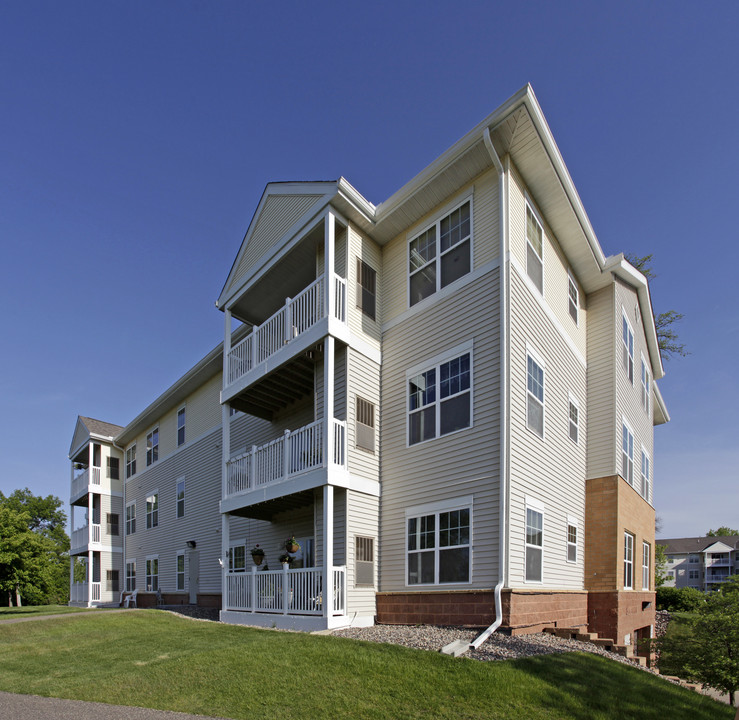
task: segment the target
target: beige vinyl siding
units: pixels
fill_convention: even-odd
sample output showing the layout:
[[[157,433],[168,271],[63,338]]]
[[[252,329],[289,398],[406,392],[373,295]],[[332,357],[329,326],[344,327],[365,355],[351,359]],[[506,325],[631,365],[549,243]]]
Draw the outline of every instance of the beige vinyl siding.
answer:
[[[78,420],[71,446],[72,450],[79,448],[86,440],[89,444],[90,438],[89,432],[82,422]]]
[[[109,445],[102,444],[101,451],[101,492],[118,493],[123,493],[123,480],[125,473],[125,463],[122,454]],[[119,458],[119,479],[117,480],[108,478],[108,457]]]
[[[349,412],[347,426],[348,469],[351,474],[373,480],[379,480],[380,436],[380,365],[353,349],[349,348],[347,352],[349,387],[348,397],[349,401]],[[356,447],[356,399],[358,395],[375,405],[375,452],[371,453],[367,451]]]
[[[510,291],[510,432],[509,579],[511,587],[549,587],[583,589],[582,548],[580,544],[578,563],[566,562],[567,515],[577,518],[580,539],[584,531],[586,440],[588,423],[586,395],[587,381],[585,368],[539,304],[517,270],[512,269]],[[544,503],[543,583],[524,583],[526,495]],[[527,428],[527,346],[544,362],[544,439]],[[579,401],[579,441],[576,445],[569,437],[569,393]]]
[[[110,552],[102,551],[100,554],[100,574],[101,596],[101,603],[117,603],[120,599],[120,594],[125,586],[125,578],[123,570],[122,557],[122,552]],[[118,591],[107,591],[107,572],[110,570],[117,570],[119,578]]]
[[[420,313],[387,331],[384,337],[382,377],[381,432],[383,493],[380,529],[382,540],[379,589],[383,591],[405,590],[406,536],[405,509],[414,505],[469,496],[474,496],[472,548],[472,583],[457,585],[417,586],[417,590],[491,588],[498,579],[498,543],[500,378],[499,333],[499,272],[497,268]],[[472,359],[473,427],[412,446],[407,446],[407,392],[406,371],[427,359],[430,363],[436,356],[469,341],[473,342]]]
[[[620,347],[620,334],[617,338],[615,332],[621,333],[621,320],[620,311],[617,320],[615,312],[614,284],[588,295],[588,375],[587,478],[607,477],[617,472],[616,459],[619,446],[613,442],[616,430],[615,373],[621,368]],[[617,428],[620,434],[621,428],[620,421]]]
[[[568,271],[569,263],[546,220],[542,215],[534,199],[533,207],[543,226],[542,250],[543,258],[543,298],[564,331],[576,346],[582,357],[586,357],[587,347],[587,321],[583,290],[577,282],[580,293],[579,321],[576,325],[569,313],[568,297],[569,285]],[[526,189],[522,179],[515,167],[511,165],[509,189],[509,210],[510,234],[509,239],[511,253],[525,274],[527,261],[526,218]]]
[[[105,547],[122,547],[122,538],[125,532],[125,519],[123,515],[123,501],[122,497],[106,495],[102,495],[100,504],[101,508],[100,525],[101,523],[101,544]],[[107,534],[107,513],[118,514],[119,518],[119,535],[117,536]]]
[[[220,393],[222,386],[222,373],[218,373],[187,398],[187,437],[195,439],[216,427],[220,426],[221,419]],[[176,435],[176,425],[174,431]]]
[[[382,285],[383,304],[382,319],[385,324],[408,309],[408,291],[409,273],[408,248],[409,238],[425,229],[428,225],[453,208],[456,203],[461,202],[475,189],[472,197],[473,209],[473,236],[472,241],[473,269],[481,267],[499,257],[500,247],[499,235],[500,231],[498,177],[495,170],[490,170],[479,176],[453,196],[448,198],[433,211],[388,243],[383,250]]]
[[[347,540],[347,612],[351,614],[355,612],[364,615],[374,615],[376,611],[375,598],[377,583],[377,570],[379,563],[379,498],[347,490],[347,513],[349,530]],[[355,563],[356,541],[357,536],[374,538],[374,554],[375,574],[374,587],[355,586]]]
[[[348,322],[351,331],[360,335],[374,347],[380,349],[382,315],[382,256],[380,248],[371,240],[359,234],[354,228],[349,227],[349,260],[347,268],[347,300]],[[376,296],[375,321],[368,317],[358,306],[357,287],[358,283],[357,270],[357,259],[364,262],[376,271]]]
[[[307,400],[281,413],[271,422],[257,418],[251,415],[239,414],[231,418],[231,432],[230,441],[231,457],[240,454],[254,445],[258,447],[281,437],[286,429],[292,431],[314,422],[314,413],[312,399]]]

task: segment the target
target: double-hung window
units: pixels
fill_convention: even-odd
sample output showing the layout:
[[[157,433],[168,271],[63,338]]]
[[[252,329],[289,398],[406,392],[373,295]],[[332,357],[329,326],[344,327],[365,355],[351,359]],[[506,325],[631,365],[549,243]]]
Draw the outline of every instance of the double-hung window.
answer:
[[[470,582],[471,520],[471,498],[461,500],[413,508],[406,511],[407,550],[407,585],[426,585]]]
[[[532,208],[527,202],[526,209],[526,228],[527,250],[526,268],[527,274],[540,293],[543,294],[543,228]]]
[[[634,486],[634,437],[632,432],[628,425],[624,422],[622,425],[622,470],[624,479],[631,485]]]
[[[185,478],[179,478],[176,483],[176,518],[181,518],[185,516]]]
[[[357,294],[356,303],[358,308],[368,317],[374,321],[376,318],[376,271],[369,265],[359,258],[357,258]]]
[[[526,513],[525,561],[525,581],[530,582],[541,582],[543,578],[543,508],[537,505],[531,505],[527,500]]]
[[[409,245],[409,305],[413,305],[443,288],[471,271],[472,233],[471,201],[467,200],[451,212],[438,220],[433,225],[411,239]]]
[[[472,373],[471,350],[447,360],[443,358],[431,367],[419,372],[413,371],[408,373],[408,444],[412,445],[460,430],[472,426]]]
[[[146,454],[146,463],[148,467],[158,460],[159,442],[159,431],[158,427],[152,430],[147,436],[146,445],[147,449]]]
[[[371,453],[375,453],[375,405],[359,396],[356,396],[356,408],[355,441],[356,447]]]
[[[128,479],[136,473],[136,445],[135,443],[126,450],[126,478]]]
[[[577,561],[577,525],[573,518],[568,518],[567,533],[567,561],[573,563]]]
[[[644,448],[642,448],[641,453],[641,493],[645,500],[649,502],[650,494],[650,458]]]
[[[641,396],[642,406],[648,416],[650,411],[651,387],[651,377],[648,368],[648,366],[643,356],[641,358]]]
[[[154,592],[158,591],[159,587],[158,556],[148,556],[146,559],[146,590],[149,592]]]
[[[634,551],[634,536],[628,532],[624,532],[624,570],[623,583],[624,589],[633,590],[633,573]]]
[[[229,570],[232,572],[245,572],[246,566],[246,548],[244,544],[240,545],[231,546],[229,554]]]
[[[630,382],[633,384],[634,374],[634,335],[629,321],[624,310],[622,314],[622,361],[624,369]]]
[[[153,493],[146,498],[146,520],[147,530],[158,526],[158,491]]]
[[[125,591],[129,592],[133,592],[136,588],[136,564],[135,560],[125,562],[126,563]]]
[[[643,542],[642,551],[642,590],[648,591],[650,588],[650,566],[651,548],[648,542]]]
[[[182,407],[177,414],[177,445],[178,447],[182,446],[185,442],[186,436],[186,408]]]
[[[575,324],[578,324],[579,302],[579,292],[577,284],[571,271],[568,271],[568,311]]]
[[[119,536],[119,513],[106,513],[106,524],[107,534],[113,536]]]
[[[575,398],[571,394],[569,397],[569,436],[572,441],[577,444],[579,440],[579,407]]]
[[[135,533],[136,529],[136,507],[135,502],[126,505],[125,512],[125,531],[126,535],[130,535]]]
[[[176,561],[176,589],[179,591],[185,591],[185,555],[184,551],[177,552]]]
[[[544,366],[542,362],[536,358],[529,352],[527,355],[527,427],[541,437],[544,437]]]
[[[109,479],[120,480],[119,467],[119,459],[115,457],[110,457],[110,455],[107,459],[107,476]]]

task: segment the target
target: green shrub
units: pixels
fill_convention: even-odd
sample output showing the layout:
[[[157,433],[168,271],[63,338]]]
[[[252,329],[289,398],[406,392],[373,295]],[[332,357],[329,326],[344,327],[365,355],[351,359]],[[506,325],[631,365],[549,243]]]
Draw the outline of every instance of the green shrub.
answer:
[[[704,605],[705,601],[705,595],[701,591],[694,588],[686,587],[682,588],[666,587],[658,587],[656,593],[657,609],[675,612],[694,612]]]

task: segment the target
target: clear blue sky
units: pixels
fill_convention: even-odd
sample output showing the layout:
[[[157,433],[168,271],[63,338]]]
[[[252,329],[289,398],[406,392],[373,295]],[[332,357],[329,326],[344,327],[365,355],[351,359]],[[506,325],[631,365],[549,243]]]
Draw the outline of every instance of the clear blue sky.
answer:
[[[531,81],[606,254],[654,254],[653,302],[657,311],[676,309],[686,316],[679,330],[692,355],[668,362],[660,386],[673,420],[655,431],[655,496],[664,536],[699,535],[718,525],[739,526],[738,376],[732,364],[739,351],[737,197],[739,90],[739,3],[720,2],[416,3],[289,2],[223,1],[174,2],[22,2],[0,3],[0,299],[2,306],[0,369],[0,491],[23,487],[69,500],[69,465],[66,457],[78,413],[124,425],[223,338],[222,314],[213,307],[267,181],[347,178],[370,201],[380,203],[522,86]]]

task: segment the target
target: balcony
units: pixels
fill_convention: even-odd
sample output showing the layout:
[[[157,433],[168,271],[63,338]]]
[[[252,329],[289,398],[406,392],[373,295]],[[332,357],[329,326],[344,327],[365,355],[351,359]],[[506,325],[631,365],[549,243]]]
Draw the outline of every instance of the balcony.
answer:
[[[100,543],[101,533],[101,524],[93,524],[84,526],[72,532],[70,553],[73,553],[82,549],[92,543]]]
[[[101,598],[101,582],[94,582],[92,583],[73,583],[70,588],[70,602],[75,604],[92,602],[99,602]],[[90,590],[93,594],[90,596]]]
[[[326,290],[324,286],[324,276],[320,277],[293,298],[288,298],[282,308],[260,325],[254,325],[252,332],[231,348],[227,355],[223,402],[248,384],[247,374],[254,372],[255,378],[290,358],[294,351],[299,352],[318,340],[318,334],[309,332],[325,319],[346,323],[346,280],[334,274],[333,300],[331,312],[327,312]],[[291,346],[288,352],[281,353],[287,346]]]
[[[82,494],[87,492],[88,487],[91,485],[100,486],[101,482],[101,468],[97,467],[94,467],[86,469],[72,480],[71,497],[75,498]]]
[[[225,574],[226,610],[255,613],[267,613],[289,615],[324,615],[322,586],[323,578],[323,568],[289,569],[285,566],[282,570],[268,571],[257,571],[255,566],[251,573],[237,573],[229,572]],[[332,567],[332,605],[325,614],[330,615],[346,615],[346,567]]]

